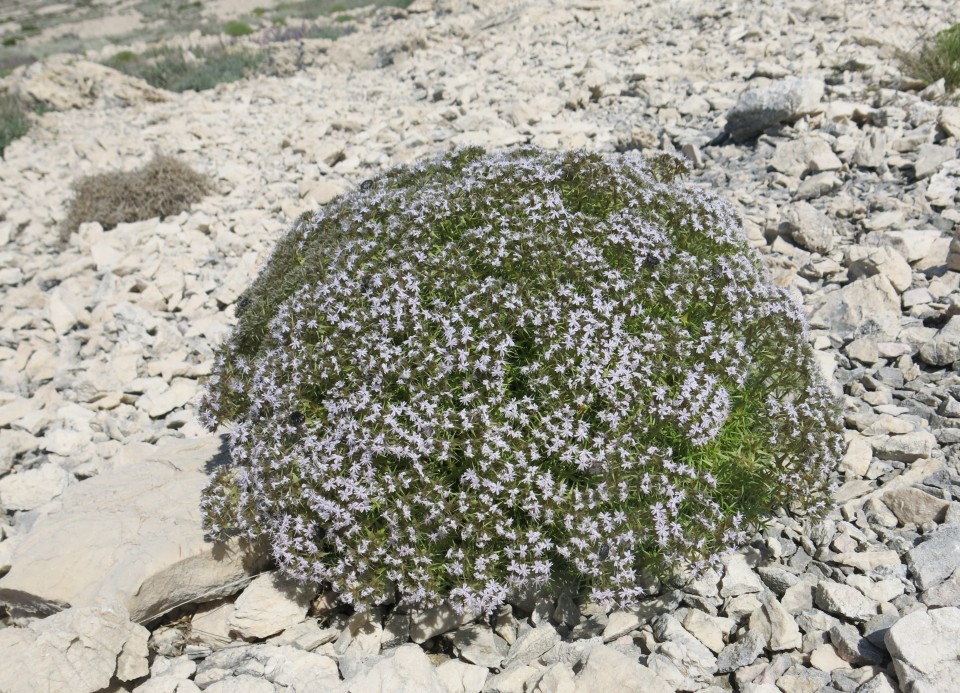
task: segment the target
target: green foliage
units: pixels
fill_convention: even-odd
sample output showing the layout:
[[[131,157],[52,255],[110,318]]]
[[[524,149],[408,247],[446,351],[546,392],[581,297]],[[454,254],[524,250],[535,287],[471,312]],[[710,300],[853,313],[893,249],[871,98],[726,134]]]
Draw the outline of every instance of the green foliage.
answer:
[[[31,124],[27,109],[19,98],[9,94],[1,94],[0,99],[0,156],[2,156],[7,146],[13,141],[24,135],[29,129]]]
[[[238,37],[253,34],[255,29],[243,22],[234,20],[226,23],[224,27],[224,33],[232,37]]]
[[[103,63],[127,74],[143,79],[155,87],[177,92],[192,90],[200,91],[212,88],[221,83],[233,82],[249,76],[266,59],[266,53],[260,50],[236,49],[219,47],[211,49],[196,49],[191,59],[182,49],[161,49],[139,55],[124,50]]]
[[[573,580],[603,603],[629,603],[642,594],[642,574],[708,567],[780,506],[820,515],[826,509],[832,472],[843,452],[841,413],[805,340],[804,312],[768,276],[730,207],[714,194],[682,186],[685,165],[666,154],[647,161],[636,154],[552,153],[530,146],[489,154],[474,146],[390,170],[299,220],[237,303],[237,327],[218,355],[200,409],[205,426],[231,423],[231,466],[217,470],[202,500],[206,528],[217,538],[237,533],[268,540],[280,569],[298,580],[327,581],[348,601],[365,606],[398,593],[410,601],[449,599],[457,607],[492,610],[514,586]]]
[[[73,184],[73,196],[60,229],[60,238],[64,243],[83,223],[98,222],[107,230],[118,224],[174,215],[186,210],[213,190],[209,179],[174,157],[156,154],[145,166],[133,171],[116,171],[82,177]]]
[[[938,33],[932,37],[923,38],[918,46],[909,52],[899,54],[902,69],[908,76],[920,79],[929,84],[943,78],[948,92],[960,87],[960,23]]]

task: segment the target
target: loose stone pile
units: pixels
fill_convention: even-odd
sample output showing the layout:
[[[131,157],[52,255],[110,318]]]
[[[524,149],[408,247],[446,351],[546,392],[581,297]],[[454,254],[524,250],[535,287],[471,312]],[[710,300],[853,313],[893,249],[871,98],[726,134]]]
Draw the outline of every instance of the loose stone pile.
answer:
[[[0,637],[0,689],[95,691],[403,691],[537,693],[568,691],[947,691],[960,676],[960,378],[960,243],[952,239],[960,219],[960,108],[941,104],[942,84],[919,90],[897,72],[892,46],[903,47],[918,21],[939,30],[955,19],[946,2],[798,2],[759,6],[718,2],[500,2],[481,7],[462,0],[417,1],[407,10],[375,11],[351,37],[277,49],[311,56],[304,71],[218,87],[211,92],[159,95],[126,78],[66,59],[33,66],[6,79],[7,87],[74,109],[45,113],[26,137],[10,145],[0,169],[0,501],[0,599],[9,606]],[[500,147],[526,142],[548,147],[682,152],[693,164],[692,183],[723,191],[741,209],[748,232],[778,282],[801,296],[810,317],[814,347],[844,398],[848,445],[833,513],[817,525],[784,513],[716,573],[687,584],[652,586],[654,595],[633,609],[609,613],[564,594],[519,594],[489,621],[440,609],[418,611],[395,605],[357,615],[338,607],[335,598],[285,583],[263,564],[256,547],[233,545],[215,553],[202,541],[197,504],[205,470],[222,452],[220,439],[202,434],[192,407],[213,350],[233,321],[233,304],[288,222],[384,168],[460,144]],[[143,165],[158,147],[217,178],[220,192],[177,217],[104,229],[89,223],[61,250],[56,231],[75,175]]]

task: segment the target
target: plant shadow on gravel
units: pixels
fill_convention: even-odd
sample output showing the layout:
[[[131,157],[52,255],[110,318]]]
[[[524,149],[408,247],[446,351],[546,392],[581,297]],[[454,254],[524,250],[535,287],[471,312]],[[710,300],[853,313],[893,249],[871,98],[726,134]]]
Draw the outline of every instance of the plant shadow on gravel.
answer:
[[[69,203],[67,214],[60,227],[60,239],[64,244],[82,223],[98,222],[107,230],[121,223],[129,223],[157,217],[177,215],[214,190],[211,180],[174,157],[157,153],[151,161],[138,170],[108,172],[83,177],[73,184],[73,196]]]
[[[780,507],[816,515],[826,512],[833,471],[843,451],[841,414],[808,344],[802,308],[772,282],[729,205],[716,195],[681,185],[683,164],[666,155],[647,161],[635,153],[611,156],[525,147],[493,153],[470,147],[388,171],[297,222],[237,304],[237,327],[218,353],[199,411],[207,428],[230,423],[232,465],[216,471],[202,501],[205,527],[214,538],[235,534],[269,541],[273,560],[285,574],[302,582],[327,583],[358,610],[396,597],[418,603],[448,600],[455,608],[492,613],[513,590],[550,583],[590,589],[590,598],[606,606],[631,603],[647,593],[650,578],[705,570]]]
[[[923,81],[929,84],[943,78],[948,94],[960,87],[960,23],[955,25],[932,36],[923,36],[916,47],[906,52],[902,51],[898,52],[901,68],[906,75]]]

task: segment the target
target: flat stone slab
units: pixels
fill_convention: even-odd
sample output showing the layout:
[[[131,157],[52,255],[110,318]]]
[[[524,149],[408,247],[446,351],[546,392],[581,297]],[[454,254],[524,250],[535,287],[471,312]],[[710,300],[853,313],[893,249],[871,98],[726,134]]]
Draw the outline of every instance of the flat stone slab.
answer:
[[[242,549],[238,541],[218,545],[204,539],[199,508],[201,491],[207,483],[207,470],[226,461],[226,445],[218,435],[173,442],[145,456],[143,460],[102,474],[67,488],[57,502],[49,504],[11,554],[11,571],[0,580],[0,600],[32,614],[45,615],[70,607],[95,606],[116,601],[125,605],[134,621],[145,622],[183,603],[211,599],[239,591],[267,557]]]

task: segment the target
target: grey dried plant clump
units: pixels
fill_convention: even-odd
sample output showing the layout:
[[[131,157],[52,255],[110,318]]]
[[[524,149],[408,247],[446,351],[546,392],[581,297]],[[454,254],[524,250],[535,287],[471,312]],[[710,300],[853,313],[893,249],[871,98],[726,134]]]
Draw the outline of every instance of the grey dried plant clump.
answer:
[[[159,217],[173,216],[189,209],[191,205],[213,191],[212,181],[176,157],[156,153],[148,163],[134,171],[112,171],[82,177],[73,184],[73,196],[68,205],[67,214],[60,227],[60,240],[65,243],[82,223],[99,222],[104,229],[111,229],[122,223],[129,223]]]
[[[629,604],[643,595],[642,575],[701,570],[744,541],[747,530],[779,507],[822,514],[842,447],[840,409],[814,363],[801,308],[768,278],[729,205],[713,194],[680,185],[681,163],[665,155],[648,162],[634,152],[606,157],[582,151],[559,153],[526,147],[490,154],[474,146],[387,172],[303,219],[280,241],[263,271],[237,304],[238,325],[220,350],[200,410],[208,428],[231,421],[232,463],[215,472],[201,502],[207,530],[216,537],[238,534],[267,539],[279,568],[298,580],[328,583],[358,609],[396,598],[488,612],[504,602],[513,586],[572,581],[606,606]]]

